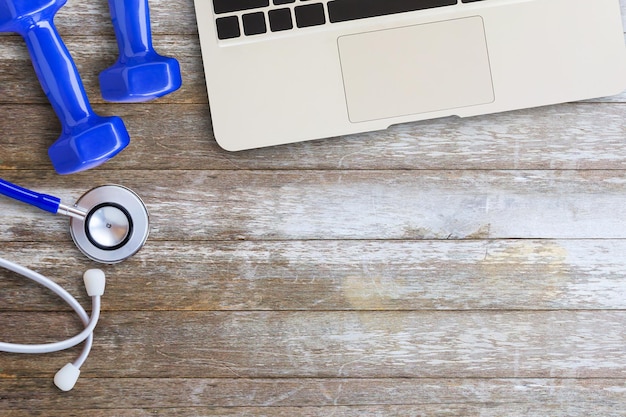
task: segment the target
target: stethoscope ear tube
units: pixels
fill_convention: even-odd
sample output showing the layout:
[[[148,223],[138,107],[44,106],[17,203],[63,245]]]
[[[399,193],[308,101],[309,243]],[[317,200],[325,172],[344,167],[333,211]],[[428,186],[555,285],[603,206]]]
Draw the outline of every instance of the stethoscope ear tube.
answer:
[[[68,391],[72,389],[80,373],[80,368],[84,363],[91,350],[93,342],[93,331],[99,319],[101,306],[100,299],[104,292],[105,282],[105,275],[101,270],[93,269],[87,271],[82,275],[88,295],[92,298],[92,310],[90,316],[75,298],[52,280],[32,270],[0,257],[0,267],[12,271],[49,289],[63,299],[79,316],[85,327],[80,333],[63,341],[40,344],[20,344],[0,342],[0,351],[6,352],[31,354],[36,353],[50,353],[70,348],[84,341],[83,351],[75,361],[67,364],[55,374],[54,382],[57,387],[64,391]]]

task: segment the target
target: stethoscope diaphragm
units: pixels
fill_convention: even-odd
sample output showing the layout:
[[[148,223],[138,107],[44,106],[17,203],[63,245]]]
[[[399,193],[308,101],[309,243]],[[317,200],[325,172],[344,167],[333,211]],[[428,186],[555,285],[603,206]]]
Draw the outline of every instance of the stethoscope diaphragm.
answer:
[[[95,188],[84,194],[75,204],[76,209],[86,213],[84,220],[73,216],[70,220],[70,232],[73,240],[81,252],[94,261],[111,264],[120,262],[135,254],[146,242],[149,232],[149,217],[147,209],[139,196],[129,189],[119,185],[104,185]]]

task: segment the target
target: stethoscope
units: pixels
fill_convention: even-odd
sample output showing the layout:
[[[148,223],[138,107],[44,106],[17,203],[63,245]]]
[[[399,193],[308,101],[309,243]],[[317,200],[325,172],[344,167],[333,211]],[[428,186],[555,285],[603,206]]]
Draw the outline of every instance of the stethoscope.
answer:
[[[60,198],[35,192],[0,179],[0,194],[34,206],[51,213],[70,216],[70,232],[73,240],[80,251],[92,260],[107,264],[118,263],[130,257],[142,248],[149,234],[149,215],[146,207],[137,194],[125,187],[117,185],[106,185],[94,188],[87,192],[72,206],[62,204]],[[87,358],[92,346],[93,332],[100,314],[100,297],[104,293],[105,281],[104,273],[98,269],[90,269],[84,273],[83,278],[87,292],[92,299],[92,312],[90,317],[79,303],[65,290],[48,278],[32,270],[0,257],[0,267],[13,271],[48,288],[58,295],[74,309],[85,326],[84,330],[77,335],[64,341],[37,345],[27,344],[0,343],[0,351],[19,353],[47,353],[67,349],[85,341],[84,347],[79,357],[73,362],[67,364],[55,374],[54,383],[63,391],[71,390],[76,382],[80,373],[80,368]]]

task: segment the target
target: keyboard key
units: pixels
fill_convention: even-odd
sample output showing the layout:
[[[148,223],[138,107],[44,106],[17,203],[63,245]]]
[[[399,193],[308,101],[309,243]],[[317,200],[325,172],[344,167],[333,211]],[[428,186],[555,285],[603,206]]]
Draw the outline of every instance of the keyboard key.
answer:
[[[217,14],[227,13],[252,9],[269,6],[269,0],[213,0],[214,12]]]
[[[311,26],[322,25],[326,23],[323,4],[319,3],[307,5],[302,6],[298,6],[294,8],[296,23],[299,28],[307,27]],[[356,1],[359,3],[359,0]]]
[[[286,4],[293,3],[296,1],[294,0],[273,0],[274,5],[281,5]]]
[[[332,23],[366,18],[433,8],[445,6],[456,5],[458,0],[372,0],[368,1],[356,0],[334,0],[327,3],[330,23]]]
[[[286,8],[281,8],[283,9],[272,10],[268,12],[269,22],[271,31],[274,32],[293,29],[293,24],[290,9]]]
[[[216,19],[216,24],[218,35],[218,39],[222,40],[227,39],[237,38],[241,35],[240,30],[239,24],[237,16],[230,16]]]
[[[256,12],[242,15],[242,21],[245,35],[255,35],[265,33],[267,32],[264,14],[263,12]]]

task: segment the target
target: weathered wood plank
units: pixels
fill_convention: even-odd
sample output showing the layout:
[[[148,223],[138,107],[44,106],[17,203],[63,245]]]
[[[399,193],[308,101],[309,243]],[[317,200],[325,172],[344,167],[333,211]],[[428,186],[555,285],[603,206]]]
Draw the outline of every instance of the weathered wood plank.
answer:
[[[554,416],[572,417],[589,415],[622,416],[626,411],[623,383],[607,379],[576,380],[532,379],[308,379],[301,380],[283,379],[156,379],[93,379],[83,377],[72,392],[61,395],[45,394],[51,384],[49,380],[0,380],[1,401],[0,408],[6,417],[71,415],[82,416],[152,416],[156,414],[183,416],[214,415],[219,416],[274,416],[278,417],[339,415],[344,416],[486,416],[537,417]],[[30,411],[11,411],[11,407],[29,408]],[[117,401],[105,401],[113,397]]]
[[[164,171],[156,175],[150,171],[94,171],[82,175],[65,177],[46,172],[0,171],[0,176],[29,188],[44,190],[69,202],[78,198],[76,190],[87,190],[98,183],[122,183],[135,190],[145,201],[151,214],[151,239],[172,241],[255,240],[354,239],[403,239],[589,238],[626,238],[626,224],[623,220],[623,209],[626,205],[626,183],[623,171],[224,171]],[[67,221],[5,198],[2,202],[5,216],[5,227],[0,230],[0,240],[21,242],[40,241],[56,242],[67,238]]]
[[[348,310],[473,310],[626,309],[626,240],[587,240],[433,241],[289,241],[265,242],[151,242],[134,258],[121,265],[104,267],[108,280],[104,307],[107,311],[142,310],[314,310],[325,311]],[[32,269],[52,278],[73,294],[87,307],[90,303],[82,284],[82,271],[97,265],[80,256],[67,239],[53,245],[46,243],[3,243],[0,256],[22,262]],[[62,301],[44,289],[0,269],[0,311],[25,311],[68,310]]]
[[[257,417],[325,417],[332,416],[355,417],[429,416],[438,417],[500,417],[504,415],[508,417],[544,417],[548,414],[552,417],[583,417],[591,415],[600,415],[604,417],[622,417],[624,412],[621,407],[610,404],[537,404],[522,403],[477,405],[473,403],[463,404],[396,406],[342,406],[308,407],[304,406],[290,407],[235,407],[223,408],[217,407],[173,408],[157,409],[149,407],[138,409],[90,409],[74,412],[63,410],[50,410],[8,411],[5,417],[57,417],[61,415],[72,417],[87,415],[91,417],[120,417],[152,417],[156,415],[187,417],[209,416],[230,417],[252,416]]]
[[[619,104],[579,103],[464,119],[451,118],[399,125],[383,131],[256,150],[232,153],[221,150],[213,139],[208,108],[203,105],[93,105],[102,115],[115,114],[123,116],[131,136],[131,146],[98,170],[143,169],[177,170],[182,169],[389,169],[398,170],[415,169],[625,169],[626,106]],[[47,156],[47,149],[60,135],[60,126],[49,106],[12,106],[0,106],[0,144],[4,148],[0,158],[0,167],[7,169],[52,169]]]
[[[514,311],[422,311],[248,312],[105,312],[98,325],[92,354],[82,371],[83,376],[105,378],[242,378],[446,378],[618,378],[623,382],[626,377],[625,333],[626,311]],[[4,339],[19,343],[28,338],[31,343],[60,338],[77,330],[70,313],[45,313],[31,312],[26,315],[8,312],[0,315],[0,323]],[[39,356],[35,362],[30,355],[0,354],[0,365],[4,378],[21,377],[41,377],[51,375],[79,352],[75,350]]]
[[[64,38],[78,34],[98,39],[103,35],[113,35],[113,30],[107,1],[89,2],[74,2],[66,2],[68,3],[56,14],[55,23]],[[152,32],[156,35],[165,35],[196,34],[197,30],[193,0],[180,0],[174,1],[150,0],[149,4],[150,8],[151,26]]]

